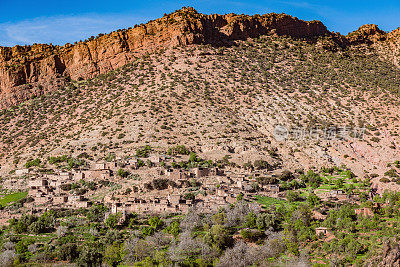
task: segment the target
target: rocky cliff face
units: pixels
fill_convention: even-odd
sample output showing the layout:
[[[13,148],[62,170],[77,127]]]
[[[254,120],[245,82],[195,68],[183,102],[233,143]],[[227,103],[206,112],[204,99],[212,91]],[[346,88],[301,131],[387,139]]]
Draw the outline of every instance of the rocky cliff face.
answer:
[[[351,33],[347,36],[347,38],[351,44],[361,44],[365,43],[372,44],[386,39],[386,33],[378,28],[378,26],[373,24],[368,24],[370,25],[365,25],[361,26],[358,30]]]
[[[218,45],[227,44],[234,40],[257,36],[271,32],[298,37],[311,37],[329,33],[324,25],[318,21],[307,22],[282,14],[271,14],[260,16],[237,15],[233,14],[223,15],[201,15],[191,8],[184,8],[161,18],[127,30],[121,30],[73,45],[56,46],[41,44],[37,44],[30,46],[0,47],[0,109],[16,104],[34,95],[39,95],[60,86],[68,79],[78,80],[90,78],[122,66],[129,62],[132,58],[148,52],[179,45],[199,44],[201,43]]]
[[[367,45],[374,49],[382,58],[390,64],[394,64],[395,66],[400,67],[400,28],[388,33],[383,31],[379,29],[377,25],[370,24],[368,25],[364,25],[357,30],[349,34],[346,38],[350,45]]]
[[[251,16],[231,14],[223,15],[206,15],[198,13],[192,8],[184,8],[180,10],[156,20],[125,30],[120,30],[89,40],[72,45],[56,46],[40,44],[29,46],[0,47],[0,108],[5,108],[18,103],[32,96],[43,94],[63,84],[69,79],[76,80],[87,79],[125,65],[134,57],[157,50],[180,45],[199,44],[228,45],[235,40],[269,34],[288,35],[297,38],[310,38],[323,35],[332,35],[322,23],[318,21],[307,22],[284,14],[273,14]],[[341,42],[343,38],[335,38]],[[369,35],[370,30],[364,34]]]

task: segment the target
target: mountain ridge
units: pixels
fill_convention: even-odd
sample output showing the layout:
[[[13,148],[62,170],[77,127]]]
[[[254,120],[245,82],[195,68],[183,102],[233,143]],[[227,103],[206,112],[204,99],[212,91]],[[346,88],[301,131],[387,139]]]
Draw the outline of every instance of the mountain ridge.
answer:
[[[175,46],[181,46],[193,44],[231,45],[233,41],[257,37],[268,34],[286,35],[296,38],[316,39],[320,36],[332,36],[333,43],[322,47],[332,49],[350,45],[364,43],[370,44],[377,40],[382,41],[387,34],[383,32],[376,27],[375,31],[362,27],[347,37],[329,31],[321,21],[304,21],[289,15],[272,13],[264,15],[240,15],[232,14],[220,15],[216,14],[206,15],[197,12],[194,8],[185,7],[161,18],[124,30],[119,30],[74,44],[67,44],[63,46],[58,46],[43,44],[35,44],[31,46],[0,47],[0,108],[6,108],[19,103],[33,96],[38,96],[64,85],[66,81],[88,79],[123,66],[138,56]],[[369,38],[378,32],[381,37],[374,39]]]

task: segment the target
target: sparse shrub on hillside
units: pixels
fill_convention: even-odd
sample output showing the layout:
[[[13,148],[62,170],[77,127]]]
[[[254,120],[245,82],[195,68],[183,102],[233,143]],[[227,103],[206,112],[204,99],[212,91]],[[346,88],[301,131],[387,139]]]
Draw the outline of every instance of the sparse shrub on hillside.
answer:
[[[66,155],[62,155],[64,156],[48,157],[48,162],[49,164],[53,164],[65,162],[70,158]]]
[[[284,170],[279,177],[280,180],[284,181],[288,181],[294,179],[294,175],[289,171],[288,170]]]
[[[256,169],[260,170],[265,169],[271,169],[272,166],[266,161],[264,160],[258,160],[254,161],[253,165]]]
[[[105,158],[106,161],[109,162],[114,161],[116,157],[115,153],[108,153],[106,157]]]
[[[117,171],[117,175],[123,178],[127,178],[128,177],[130,173],[127,171],[121,168]]]
[[[190,154],[190,150],[183,145],[179,145],[168,149],[167,154],[170,155],[188,155]]]
[[[300,197],[299,192],[295,191],[287,191],[286,194],[286,199],[291,202],[294,202],[300,199]]]
[[[384,173],[384,175],[392,178],[396,178],[400,176],[399,175],[395,169],[391,169],[387,171]]]
[[[38,167],[40,166],[41,162],[42,161],[38,158],[32,160],[30,160],[26,162],[25,167],[25,168]]]
[[[136,155],[137,157],[146,158],[148,157],[152,149],[151,148],[149,145],[147,145],[143,147],[136,150]]]
[[[153,187],[158,190],[163,190],[168,188],[169,180],[167,179],[157,178],[159,179],[155,179],[151,182],[153,183]]]

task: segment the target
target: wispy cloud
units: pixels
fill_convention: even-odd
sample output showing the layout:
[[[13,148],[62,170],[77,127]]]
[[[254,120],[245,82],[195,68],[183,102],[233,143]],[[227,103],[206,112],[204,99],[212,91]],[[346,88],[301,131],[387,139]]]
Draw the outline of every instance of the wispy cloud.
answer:
[[[50,43],[62,45],[68,42],[78,41],[100,33],[107,33],[122,28],[126,28],[147,21],[147,18],[130,15],[111,14],[107,15],[87,14],[83,15],[58,16],[52,17],[41,17],[30,20],[26,20],[13,23],[6,23],[0,24],[0,46],[12,46],[17,44],[21,45],[37,43]]]

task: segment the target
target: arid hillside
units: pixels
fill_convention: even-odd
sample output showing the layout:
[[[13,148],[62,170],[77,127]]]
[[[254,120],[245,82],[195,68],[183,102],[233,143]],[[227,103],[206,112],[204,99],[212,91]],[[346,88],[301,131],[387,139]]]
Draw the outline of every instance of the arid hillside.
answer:
[[[363,45],[372,48],[391,64],[398,65],[398,49],[399,43],[398,30],[388,33],[383,32],[375,25],[366,25],[346,37],[339,34],[331,32],[319,21],[303,21],[285,14],[276,14],[256,15],[252,16],[231,14],[221,15],[216,14],[210,15],[201,14],[192,8],[182,8],[182,9],[145,24],[137,25],[128,29],[118,30],[109,34],[101,34],[93,36],[86,40],[60,46],[56,46],[49,44],[35,44],[31,46],[0,47],[0,108],[6,108],[19,103],[32,97],[51,92],[64,85],[71,80],[76,81],[92,78],[124,66],[142,55],[176,47],[198,44],[210,44],[214,46],[230,46],[236,41],[273,34],[317,42],[319,37],[324,37],[330,40],[320,45],[325,49],[335,51],[355,46]]]
[[[399,71],[395,65],[389,63],[372,47],[363,44],[342,48],[328,36],[312,41],[271,34],[236,42],[229,46],[193,45],[170,48],[138,57],[125,66],[88,80],[68,82],[53,92],[30,100],[1,112],[0,144],[2,171],[6,173],[23,164],[30,158],[67,154],[76,155],[85,151],[97,158],[102,158],[111,151],[124,156],[142,145],[147,144],[162,151],[176,144],[185,144],[204,156],[219,159],[228,156],[231,161],[241,164],[262,158],[283,168],[305,168],[344,164],[353,169],[358,175],[371,174],[382,175],[388,168],[388,164],[400,159],[398,109]],[[277,133],[278,124],[288,131],[282,140]],[[390,183],[384,186],[395,187],[395,183]]]
[[[119,30],[106,35],[102,34],[84,41],[77,42],[73,45],[67,44],[62,47],[58,46],[37,44],[30,46],[0,47],[0,108],[16,104],[32,96],[36,96],[53,90],[68,80],[79,80],[91,78],[122,66],[132,61],[135,57],[163,49],[194,44],[230,45],[232,41],[255,37],[272,32],[282,35],[287,35],[299,38],[308,38],[330,34],[321,22],[306,22],[284,14],[269,14],[261,16],[252,16],[231,14],[225,15],[202,15],[192,8],[184,8],[173,13],[156,20],[124,30]]]

